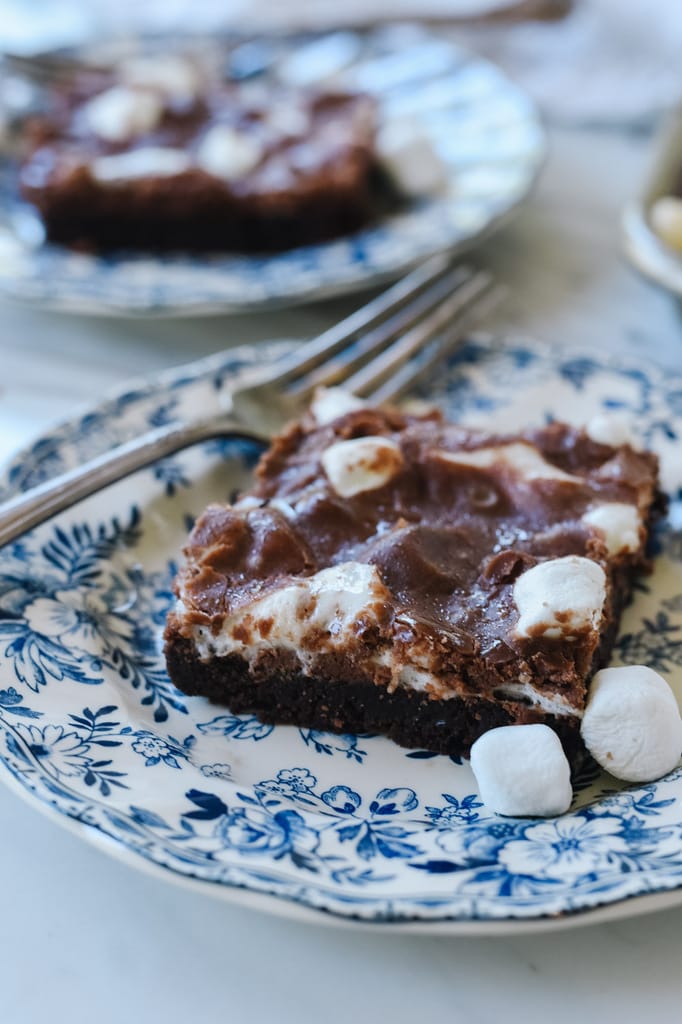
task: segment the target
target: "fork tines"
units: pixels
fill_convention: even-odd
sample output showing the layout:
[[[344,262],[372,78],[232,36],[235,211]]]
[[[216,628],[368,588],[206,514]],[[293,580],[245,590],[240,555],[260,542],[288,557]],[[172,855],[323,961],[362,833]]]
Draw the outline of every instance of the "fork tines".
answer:
[[[317,387],[343,384],[344,388],[359,396],[379,402],[397,397],[439,360],[451,352],[466,331],[501,295],[488,271],[476,271],[469,267],[452,267],[446,257],[436,256],[330,330],[287,356],[273,368],[271,382],[303,399]]]
[[[22,78],[39,86],[57,85],[61,82],[69,80],[76,74],[84,71],[101,72],[103,68],[69,56],[65,54],[40,53],[32,55],[25,55],[9,53],[3,53],[0,57],[0,71]]]

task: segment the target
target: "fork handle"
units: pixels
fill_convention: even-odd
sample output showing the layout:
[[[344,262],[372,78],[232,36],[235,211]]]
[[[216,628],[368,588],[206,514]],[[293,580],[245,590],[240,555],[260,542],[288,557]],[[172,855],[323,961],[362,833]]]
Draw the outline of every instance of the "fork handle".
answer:
[[[37,486],[0,505],[0,546],[5,545],[60,512],[106,487],[160,459],[211,438],[232,436],[261,441],[265,439],[257,432],[246,428],[236,420],[225,417],[218,420],[214,418],[190,423],[172,423],[144,434],[44,483]]]

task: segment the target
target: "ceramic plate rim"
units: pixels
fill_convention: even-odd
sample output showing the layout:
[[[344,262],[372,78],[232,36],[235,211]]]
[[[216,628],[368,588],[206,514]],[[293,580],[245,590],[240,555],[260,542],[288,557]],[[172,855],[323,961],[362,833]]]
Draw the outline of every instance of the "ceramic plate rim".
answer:
[[[131,869],[194,893],[252,910],[305,924],[346,930],[357,929],[379,933],[485,938],[564,931],[672,909],[682,904],[682,884],[675,888],[627,896],[613,902],[560,913],[526,918],[487,919],[446,917],[430,921],[425,919],[371,920],[304,904],[290,897],[252,890],[245,885],[227,884],[182,874],[142,856],[103,832],[98,826],[89,824],[62,813],[24,787],[7,771],[0,769],[0,782],[27,805],[70,834],[85,841],[91,847]]]

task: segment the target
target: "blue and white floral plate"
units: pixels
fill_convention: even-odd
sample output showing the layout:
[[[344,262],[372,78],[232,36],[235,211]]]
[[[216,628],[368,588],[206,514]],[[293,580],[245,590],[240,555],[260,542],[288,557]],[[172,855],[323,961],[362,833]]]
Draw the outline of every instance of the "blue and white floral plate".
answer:
[[[0,775],[36,806],[131,864],[215,894],[302,918],[453,932],[491,932],[583,921],[682,900],[682,769],[655,784],[623,789],[611,779],[586,770],[570,813],[552,821],[495,818],[481,803],[468,765],[418,750],[407,751],[380,737],[344,735],[268,725],[177,692],[167,679],[159,644],[175,566],[189,523],[210,499],[223,499],[245,482],[258,451],[242,442],[220,442],[162,462],[55,519],[0,553]],[[554,416],[580,423],[602,408],[624,412],[662,459],[664,482],[674,499],[669,523],[661,533],[654,575],[642,582],[623,623],[616,658],[660,669],[682,696],[682,467],[678,458],[682,425],[682,380],[659,377],[639,366],[604,362],[597,356],[563,355],[522,340],[471,341],[455,355],[428,394],[463,422],[512,428]],[[279,350],[271,348],[233,350],[130,390],[40,439],[11,463],[0,482],[1,498],[40,481],[152,425],[214,407],[241,369]]]
[[[269,74],[311,78],[315,69],[335,72],[338,85],[376,94],[383,117],[418,115],[420,125],[432,139],[442,161],[448,183],[441,197],[416,200],[359,233],[323,244],[262,257],[226,255],[200,256],[115,255],[98,257],[43,243],[42,227],[34,213],[17,199],[16,164],[8,155],[0,159],[0,291],[18,299],[76,313],[144,315],[197,315],[292,304],[365,288],[398,275],[430,254],[447,250],[460,251],[498,226],[529,192],[545,154],[544,136],[533,103],[494,66],[417,26],[395,26],[364,34],[342,32],[311,41],[285,37],[243,47],[236,68],[243,75],[263,64]]]

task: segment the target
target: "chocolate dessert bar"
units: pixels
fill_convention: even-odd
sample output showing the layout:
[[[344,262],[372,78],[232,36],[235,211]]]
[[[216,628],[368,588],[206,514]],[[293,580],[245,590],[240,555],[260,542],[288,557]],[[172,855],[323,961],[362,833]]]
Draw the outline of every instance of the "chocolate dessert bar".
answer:
[[[268,251],[315,242],[358,229],[376,214],[378,164],[374,153],[375,105],[371,97],[224,81],[204,74],[197,65],[175,56],[131,60],[111,72],[85,71],[54,88],[47,112],[27,125],[20,185],[23,196],[40,211],[49,240],[99,250],[118,248],[148,249]]]
[[[505,724],[544,722],[556,729],[569,754],[578,749],[580,721],[590,675],[608,661],[622,612],[638,574],[649,566],[646,550],[651,525],[661,507],[655,456],[625,444],[613,446],[561,422],[515,434],[487,434],[444,422],[439,414],[413,415],[389,409],[355,407],[330,418],[328,404],[287,429],[261,459],[254,488],[231,505],[211,505],[194,525],[176,583],[177,605],[169,614],[165,637],[168,669],[173,682],[188,695],[203,695],[236,711],[254,713],[264,721],[332,731],[385,734],[404,745],[462,757],[487,729]]]

